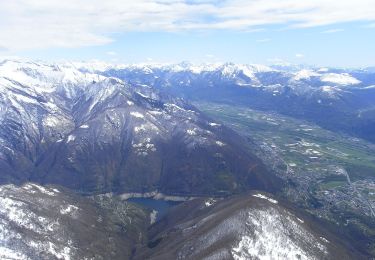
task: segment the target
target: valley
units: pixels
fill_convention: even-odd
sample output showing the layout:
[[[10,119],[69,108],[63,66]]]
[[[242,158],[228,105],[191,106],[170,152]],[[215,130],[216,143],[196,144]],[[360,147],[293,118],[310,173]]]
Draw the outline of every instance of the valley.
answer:
[[[63,63],[59,64],[14,60],[0,62],[0,197],[3,201],[0,222],[3,234],[12,234],[11,240],[0,236],[0,246],[5,253],[21,259],[78,259],[94,253],[93,259],[103,259],[110,254],[113,259],[172,259],[181,258],[246,259],[260,255],[284,258],[321,259],[348,256],[353,259],[365,259],[375,254],[375,179],[375,144],[343,131],[325,129],[314,119],[272,111],[274,104],[284,109],[290,103],[294,109],[307,100],[319,107],[303,105],[301,110],[316,115],[329,104],[330,116],[339,116],[332,123],[340,119],[341,111],[336,111],[351,94],[342,88],[361,93],[359,99],[370,98],[360,107],[364,117],[372,103],[367,87],[345,72],[313,74],[315,78],[301,80],[298,75],[306,72],[284,71],[262,66],[227,64],[216,66],[191,67],[191,65],[106,67],[103,71],[88,64]],[[333,89],[319,85],[329,77],[342,79],[356,87],[341,86]],[[86,240],[91,246],[102,242],[110,248],[104,252],[85,245],[87,233],[93,236]],[[21,212],[22,222],[17,221],[16,212]],[[285,86],[270,83],[280,82],[286,78]],[[28,234],[26,239],[20,238],[20,231]],[[58,204],[66,205],[66,209],[58,210]],[[97,241],[96,236],[110,239]],[[354,104],[347,103],[344,111]],[[48,222],[47,228],[38,228]],[[274,248],[267,240],[278,245]],[[253,107],[251,100],[258,101]]]
[[[358,246],[365,250],[374,250],[375,227],[375,217],[374,213],[375,203],[375,145],[360,139],[332,132],[311,123],[270,112],[264,112],[247,108],[243,106],[237,106],[214,103],[196,102],[197,107],[209,115],[234,129],[248,138],[248,147],[260,157],[275,172],[288,183],[283,190],[282,195],[314,215],[337,225],[349,237],[358,232]]]

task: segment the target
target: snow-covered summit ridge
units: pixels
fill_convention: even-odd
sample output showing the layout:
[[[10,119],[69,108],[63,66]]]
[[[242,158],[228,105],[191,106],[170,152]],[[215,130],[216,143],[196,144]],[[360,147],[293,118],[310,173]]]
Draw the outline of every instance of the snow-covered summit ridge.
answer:
[[[219,63],[203,63],[199,64],[186,62],[180,63],[142,63],[115,65],[111,66],[107,64],[105,70],[102,68],[93,69],[92,65],[89,65],[91,71],[103,72],[111,70],[120,71],[138,71],[147,75],[156,74],[159,72],[174,73],[190,73],[194,75],[203,75],[209,73],[217,73],[225,78],[234,78],[244,76],[250,79],[258,84],[258,76],[267,73],[278,73],[290,78],[290,82],[305,80],[317,79],[323,83],[330,83],[339,86],[344,86],[357,85],[362,82],[350,73],[355,70],[353,70],[330,68],[299,66],[289,66],[280,68],[279,66],[270,66],[255,64]],[[366,72],[366,70],[361,70],[359,71]]]
[[[7,60],[0,62],[0,77],[6,79],[14,80],[22,84],[40,86],[46,85],[53,86],[57,84],[80,84],[89,83],[103,79],[105,78],[100,75],[92,73],[84,72],[80,68],[68,63],[54,64],[50,64],[42,62],[25,61],[17,60]]]
[[[283,67],[271,65],[267,66],[259,64],[244,64],[216,62],[217,63],[193,63],[189,62],[173,63],[157,63],[153,62],[141,63],[133,63],[115,64],[96,60],[92,61],[66,61],[51,63],[40,61],[34,61],[23,59],[12,59],[0,60],[0,77],[13,78],[17,78],[21,83],[29,82],[39,83],[47,80],[57,83],[75,83],[85,81],[89,82],[95,80],[100,80],[106,72],[112,70],[141,71],[145,74],[152,74],[158,71],[163,71],[171,73],[176,73],[187,72],[195,74],[218,72],[227,77],[232,77],[241,73],[249,78],[255,78],[257,74],[273,72],[284,73],[295,81],[318,78],[323,82],[330,83],[342,86],[355,85],[362,82],[349,72],[356,71],[369,72],[365,69],[360,69],[356,70],[300,66],[283,66]]]

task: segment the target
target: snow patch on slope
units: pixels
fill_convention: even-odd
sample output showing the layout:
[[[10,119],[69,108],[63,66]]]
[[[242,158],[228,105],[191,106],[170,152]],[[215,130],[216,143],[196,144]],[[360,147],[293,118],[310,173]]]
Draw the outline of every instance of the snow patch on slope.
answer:
[[[305,69],[303,70],[302,70],[296,73],[295,74],[293,79],[295,80],[308,79],[312,77],[316,77],[321,75],[320,74],[315,72],[312,70]]]
[[[66,142],[67,143],[74,141],[76,137],[73,135],[69,135]]]
[[[142,113],[136,112],[130,112],[130,115],[137,118],[144,118],[144,115]]]
[[[321,244],[319,240],[312,235],[299,223],[295,220],[293,216],[286,215],[282,215],[274,208],[266,208],[264,209],[253,209],[248,211],[248,216],[246,224],[253,232],[243,234],[238,244],[233,247],[231,251],[233,258],[237,260],[254,259],[266,260],[267,259],[316,259],[309,251],[313,252],[317,250],[323,254],[327,254],[325,246]]]
[[[61,206],[60,209],[60,213],[64,215],[70,214],[76,212],[78,209],[78,207],[74,205],[69,205],[65,206]]]
[[[336,73],[328,73],[321,76],[321,81],[326,82],[328,82],[344,86],[349,85],[353,85],[361,83],[362,82],[353,77],[347,73],[338,74]]]
[[[259,193],[260,194],[255,194],[251,196],[267,200],[272,203],[275,204],[279,203],[277,202],[279,201],[270,198],[264,195]]]
[[[14,250],[1,246],[0,247],[0,259],[8,260],[6,259],[13,260],[21,260],[28,259],[28,257],[21,253],[17,252]]]

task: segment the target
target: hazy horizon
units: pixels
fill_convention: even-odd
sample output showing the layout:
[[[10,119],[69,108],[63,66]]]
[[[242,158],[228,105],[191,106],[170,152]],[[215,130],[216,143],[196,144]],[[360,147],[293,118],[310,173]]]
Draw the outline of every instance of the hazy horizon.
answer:
[[[11,60],[25,62],[36,62],[48,64],[61,64],[68,63],[85,65],[83,64],[102,66],[106,65],[115,67],[128,66],[153,66],[157,67],[179,65],[184,64],[194,66],[222,66],[226,64],[257,66],[261,66],[270,67],[274,69],[285,67],[285,69],[289,68],[302,69],[316,69],[327,68],[349,70],[371,69],[375,68],[375,65],[361,66],[343,66],[325,65],[301,63],[294,63],[284,60],[276,60],[263,63],[247,62],[236,62],[228,60],[226,61],[192,61],[188,60],[172,61],[160,61],[147,59],[138,61],[129,61],[125,60],[119,61],[102,60],[93,58],[94,59],[47,59],[35,58],[24,56],[0,56],[0,62]]]

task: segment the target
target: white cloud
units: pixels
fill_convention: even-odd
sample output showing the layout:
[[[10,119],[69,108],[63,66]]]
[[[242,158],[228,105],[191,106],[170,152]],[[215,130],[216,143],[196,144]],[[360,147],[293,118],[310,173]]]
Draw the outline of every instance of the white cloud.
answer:
[[[0,18],[0,43],[3,48],[11,50],[29,49],[53,47],[76,47],[108,44],[113,40],[116,34],[131,31],[170,31],[225,29],[247,31],[272,24],[296,27],[309,27],[359,21],[371,23],[375,21],[375,6],[372,0],[308,0],[304,1],[298,0],[223,0],[219,1],[207,0],[202,1],[192,0],[66,0],[1,0]]]
[[[114,51],[109,51],[105,53],[108,55],[111,56],[115,56],[118,54]]]
[[[345,30],[343,29],[331,29],[329,30],[323,31],[322,33],[326,34],[330,34],[339,32],[343,32]]]
[[[4,47],[0,46],[0,53],[4,52],[8,52],[8,49]]]
[[[294,55],[296,56],[294,57],[299,58],[304,58],[304,55],[299,53],[298,53]]]

